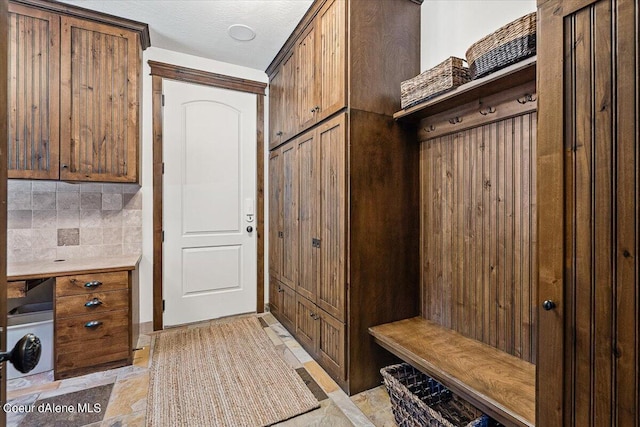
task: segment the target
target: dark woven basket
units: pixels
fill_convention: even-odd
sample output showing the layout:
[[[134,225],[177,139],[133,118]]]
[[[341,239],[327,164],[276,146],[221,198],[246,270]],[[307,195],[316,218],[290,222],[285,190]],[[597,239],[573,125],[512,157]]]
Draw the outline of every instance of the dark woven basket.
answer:
[[[401,82],[401,108],[406,109],[453,89],[471,80],[469,74],[468,69],[464,64],[464,60],[460,58],[451,57],[441,63],[411,79]]]
[[[536,54],[536,13],[532,12],[506,25],[475,43],[467,50],[466,57],[469,67],[469,71],[472,79],[480,78],[500,69],[530,57]]]
[[[399,427],[488,427],[490,418],[464,400],[458,397],[445,387],[430,377],[414,368],[410,364],[403,363],[382,368],[381,372],[386,387],[389,393],[395,420]]]

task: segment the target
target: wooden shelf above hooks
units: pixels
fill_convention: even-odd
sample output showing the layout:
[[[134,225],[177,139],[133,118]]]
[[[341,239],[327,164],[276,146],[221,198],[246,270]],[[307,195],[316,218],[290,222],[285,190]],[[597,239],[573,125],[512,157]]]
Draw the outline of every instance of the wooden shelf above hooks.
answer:
[[[407,122],[416,122],[444,111],[466,104],[475,100],[489,96],[523,84],[535,80],[536,76],[536,56],[533,56],[482,78],[467,83],[451,91],[404,110],[396,112],[393,117],[397,120]]]

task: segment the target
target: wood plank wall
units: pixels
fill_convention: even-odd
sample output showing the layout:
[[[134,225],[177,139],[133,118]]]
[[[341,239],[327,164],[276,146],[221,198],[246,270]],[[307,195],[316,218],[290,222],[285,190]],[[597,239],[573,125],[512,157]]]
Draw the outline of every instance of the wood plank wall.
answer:
[[[533,112],[421,142],[421,242],[422,316],[478,340],[535,364],[535,329],[536,265],[535,150],[537,115]]]
[[[640,10],[638,1],[614,1],[598,0],[564,18],[565,148],[565,237],[565,372],[565,425],[588,426],[616,425],[623,426],[640,426],[639,348],[640,334],[640,304],[638,251],[639,247],[639,181],[638,156],[640,144],[639,127],[639,67],[638,14]]]

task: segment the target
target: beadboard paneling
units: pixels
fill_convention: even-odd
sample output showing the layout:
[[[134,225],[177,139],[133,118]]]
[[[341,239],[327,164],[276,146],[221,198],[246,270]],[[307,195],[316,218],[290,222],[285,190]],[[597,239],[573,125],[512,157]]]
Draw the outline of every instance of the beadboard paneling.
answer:
[[[535,303],[536,251],[535,164],[536,116],[535,112],[424,141],[421,146],[422,264],[422,316],[535,364]]]

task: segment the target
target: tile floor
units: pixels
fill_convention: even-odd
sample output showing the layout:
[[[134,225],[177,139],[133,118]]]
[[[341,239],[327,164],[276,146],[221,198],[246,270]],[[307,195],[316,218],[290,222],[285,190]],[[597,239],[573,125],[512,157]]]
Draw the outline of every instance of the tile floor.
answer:
[[[145,426],[146,399],[149,382],[149,367],[152,353],[151,342],[151,334],[141,335],[138,345],[141,349],[135,352],[133,365],[116,369],[58,381],[53,381],[52,371],[8,381],[7,386],[9,403],[28,405],[33,403],[37,400],[86,389],[106,384],[115,384],[102,422],[87,425],[91,427]],[[267,313],[261,316],[267,325],[265,331],[273,342],[285,361],[294,369],[304,368],[328,396],[318,409],[278,424],[283,427],[329,426],[333,427],[352,426],[363,426],[390,427],[395,426],[387,393],[382,386],[364,392],[349,398],[328,375],[309,355],[280,323],[271,314]],[[25,416],[25,413],[7,413],[7,427],[17,427]]]

